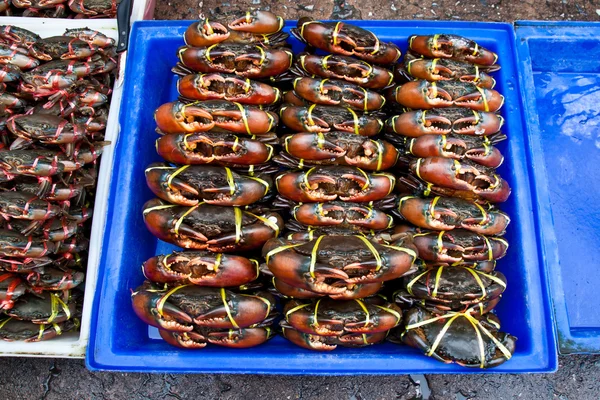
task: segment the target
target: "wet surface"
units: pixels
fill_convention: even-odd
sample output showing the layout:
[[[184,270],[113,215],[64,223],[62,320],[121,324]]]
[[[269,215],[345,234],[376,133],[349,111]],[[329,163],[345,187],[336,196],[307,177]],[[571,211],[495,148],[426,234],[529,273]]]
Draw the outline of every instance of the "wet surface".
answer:
[[[0,358],[0,399],[185,399],[189,398],[226,399],[314,399],[333,398],[357,400],[364,399],[449,399],[454,400],[477,399],[600,399],[600,356],[573,356],[561,358],[559,371],[553,375],[437,375],[333,377],[306,377],[223,375],[126,374],[116,373],[94,373],[87,371],[82,360],[60,360],[11,358]],[[290,19],[306,16],[331,19],[401,19],[511,21],[524,19],[600,21],[600,2],[593,0],[568,1],[562,0],[525,0],[519,1],[497,0],[376,1],[344,0],[325,1],[305,0],[205,0],[157,0],[155,19],[195,19],[201,12],[214,18],[226,12],[256,8],[268,9]]]
[[[596,380],[600,373],[600,356],[575,356],[560,359],[560,370],[554,375],[440,375],[324,377],[222,375],[208,374],[191,375],[151,374],[92,373],[85,369],[83,361],[75,360],[22,359],[10,358],[0,359],[0,399],[42,399],[49,400],[82,399],[140,400],[155,399],[282,399],[286,400],[307,399],[348,399],[352,400],[371,399],[429,400],[504,399],[575,399],[580,400],[600,398],[600,383]]]

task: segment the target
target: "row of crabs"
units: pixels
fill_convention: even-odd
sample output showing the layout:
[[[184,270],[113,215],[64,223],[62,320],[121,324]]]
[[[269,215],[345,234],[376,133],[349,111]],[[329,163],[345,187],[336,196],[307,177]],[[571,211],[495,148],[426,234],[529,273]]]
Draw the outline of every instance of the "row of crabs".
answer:
[[[509,184],[494,172],[504,158],[492,144],[502,141],[502,117],[496,113],[504,98],[493,89],[496,55],[472,41],[452,35],[411,36],[410,56],[390,70],[401,54],[394,44],[381,42],[374,34],[352,25],[301,19],[291,33],[307,44],[307,51],[295,57],[286,45],[282,18],[257,10],[223,24],[204,19],[191,25],[183,36],[187,45],[178,50],[179,100],[159,106],[154,116],[161,136],[156,143],[157,153],[168,162],[151,165],[146,171],[147,186],[160,198],[145,203],[143,215],[148,229],[160,239],[193,250],[154,257],[142,266],[148,281],[133,294],[134,310],[146,323],[158,327],[164,340],[183,348],[200,348],[208,342],[233,347],[251,347],[269,339],[278,308],[284,317],[280,325],[284,336],[301,347],[329,351],[339,345],[356,347],[396,338],[442,360],[483,367],[499,365],[511,356],[515,338],[499,331],[499,320],[490,313],[506,287],[505,277],[493,268],[509,247],[501,236],[510,220],[490,203],[504,202],[510,193]],[[274,294],[287,300],[282,311],[265,292],[252,292],[260,280]],[[334,53],[325,56],[312,54],[314,48]],[[396,224],[388,209],[407,223]],[[263,266],[254,251],[262,247]],[[286,224],[275,209],[288,215]],[[385,110],[393,115],[384,123]],[[278,238],[284,227],[290,233]]]
[[[85,277],[86,257],[97,176],[97,160],[107,142],[103,141],[113,78],[110,73],[117,67],[114,57],[114,41],[99,32],[85,28],[67,30],[63,36],[43,38],[32,32],[15,26],[0,26],[0,86],[0,311],[0,338],[6,340],[23,340],[28,342],[46,340],[78,328],[83,298],[81,287]]]
[[[77,19],[90,18],[115,18],[118,4],[121,0],[0,0],[0,13],[6,16],[41,17],[56,18],[73,18]]]

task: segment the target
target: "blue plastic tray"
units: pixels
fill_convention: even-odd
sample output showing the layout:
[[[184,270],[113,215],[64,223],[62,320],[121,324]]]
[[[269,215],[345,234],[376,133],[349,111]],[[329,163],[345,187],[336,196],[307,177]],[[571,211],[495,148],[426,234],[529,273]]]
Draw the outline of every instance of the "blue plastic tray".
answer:
[[[134,24],[130,42],[121,115],[121,134],[117,144],[113,178],[97,292],[95,296],[91,338],[87,358],[87,367],[94,370],[140,371],[147,372],[214,372],[237,373],[312,374],[478,373],[482,371],[438,362],[409,347],[390,344],[377,345],[362,349],[339,349],[330,353],[319,353],[301,349],[278,336],[260,347],[247,350],[233,350],[212,346],[199,351],[187,351],[174,348],[149,333],[148,327],[133,314],[130,302],[130,291],[142,282],[141,263],[153,255],[168,251],[172,248],[155,239],[147,230],[142,220],[141,209],[145,201],[153,196],[146,187],[143,171],[147,165],[159,159],[154,149],[156,136],[153,112],[160,104],[176,99],[175,79],[169,69],[176,63],[175,50],[183,44],[182,35],[190,21],[142,21]],[[469,37],[498,53],[502,68],[496,75],[499,90],[506,96],[506,102],[502,112],[506,120],[505,131],[510,138],[499,146],[507,158],[500,172],[513,188],[511,198],[502,206],[513,218],[506,236],[511,245],[507,256],[499,262],[499,268],[507,277],[509,285],[497,310],[504,329],[518,337],[517,350],[512,359],[499,367],[485,372],[499,373],[550,372],[557,369],[557,354],[545,276],[537,246],[531,183],[528,172],[530,163],[519,85],[513,26],[509,24],[453,22],[397,21],[351,21],[376,33],[382,40],[396,42],[405,52],[408,36],[412,34],[455,33]],[[296,24],[289,22],[286,29]],[[301,47],[295,42],[296,51]]]
[[[536,223],[539,232],[542,254],[545,260],[553,305],[560,353],[600,353],[600,297],[597,292],[600,281],[600,234],[600,212],[598,207],[600,196],[600,92],[600,23],[578,23],[518,22],[517,26],[518,52],[529,133],[528,152],[532,162],[534,199],[537,204]]]

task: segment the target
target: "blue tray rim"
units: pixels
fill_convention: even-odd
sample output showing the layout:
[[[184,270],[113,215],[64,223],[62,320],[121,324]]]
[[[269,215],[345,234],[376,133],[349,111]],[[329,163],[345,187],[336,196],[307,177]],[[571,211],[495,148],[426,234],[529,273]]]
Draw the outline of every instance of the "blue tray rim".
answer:
[[[403,373],[444,373],[455,374],[478,373],[502,373],[555,372],[558,367],[558,356],[556,350],[556,341],[553,329],[546,330],[547,338],[546,343],[542,342],[534,344],[540,346],[548,352],[534,353],[530,359],[535,367],[510,370],[494,369],[484,371],[458,368],[446,370],[442,368],[438,370],[427,369],[394,368],[382,370],[377,368],[367,369],[364,362],[370,359],[380,361],[381,357],[361,357],[361,364],[360,369],[337,369],[332,365],[331,369],[309,370],[284,370],[244,365],[249,369],[228,368],[218,367],[219,357],[202,357],[213,366],[208,367],[204,364],[201,371],[197,368],[167,367],[154,370],[146,368],[142,364],[134,365],[113,365],[100,361],[102,354],[107,352],[107,348],[97,348],[97,338],[99,330],[98,320],[101,316],[99,311],[101,294],[105,289],[104,282],[107,272],[103,262],[99,276],[100,290],[95,293],[93,307],[92,333],[86,359],[86,367],[91,370],[108,370],[130,372],[170,372],[179,373],[200,372],[254,374],[318,375],[345,375],[368,374],[385,375]],[[516,43],[514,25],[509,23],[457,21],[370,20],[363,23],[372,26],[385,26],[391,23],[404,25],[409,24],[415,27],[439,27],[440,22],[454,28],[499,30],[506,31],[512,41]],[[193,21],[136,21],[133,26],[130,43],[126,72],[132,69],[131,64],[135,58],[135,46],[131,45],[138,36],[143,36],[143,30],[150,28],[174,28]],[[541,284],[543,308],[548,311],[550,300],[547,295],[547,282],[544,275],[539,274],[540,281],[534,281],[535,285]],[[545,312],[538,315],[535,321],[544,325],[553,322],[545,318],[552,313]],[[109,242],[105,241],[102,254],[103,259],[111,257],[107,253]],[[513,47],[513,57],[517,58],[516,47]],[[134,86],[133,81],[127,80],[126,85]],[[116,160],[113,167],[118,167],[120,160]],[[112,357],[120,357],[120,355],[111,353]],[[295,21],[287,21],[287,24],[295,24]],[[347,21],[351,23],[360,24],[355,21]],[[270,357],[263,357],[267,362]],[[523,116],[523,126],[525,123],[525,116]],[[125,354],[124,358],[132,358]],[[119,118],[122,122],[123,113]],[[515,82],[520,87],[520,81]],[[108,233],[105,226],[105,236]],[[113,184],[112,196],[115,189]]]
[[[552,308],[551,316],[556,334],[559,354],[595,354],[600,353],[600,338],[597,331],[573,333],[570,328],[566,301],[563,287],[560,262],[557,245],[557,233],[553,227],[542,223],[543,220],[553,221],[552,210],[549,199],[548,186],[549,182],[544,160],[544,154],[541,144],[541,133],[534,80],[529,48],[529,40],[533,38],[551,38],[564,39],[566,33],[570,40],[595,36],[600,36],[600,22],[555,21],[551,24],[544,21],[517,21],[515,26],[517,41],[516,49],[518,54],[517,60],[523,72],[520,76],[522,97],[526,108],[525,116],[526,126],[530,140],[528,154],[532,162],[529,166],[532,183],[532,193],[538,208],[535,213],[540,254],[543,258]]]

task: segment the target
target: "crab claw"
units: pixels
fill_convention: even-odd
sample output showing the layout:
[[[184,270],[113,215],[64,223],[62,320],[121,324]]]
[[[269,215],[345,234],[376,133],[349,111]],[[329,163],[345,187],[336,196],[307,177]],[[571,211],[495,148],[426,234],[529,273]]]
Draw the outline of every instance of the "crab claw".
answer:
[[[281,121],[289,128],[295,131],[302,132],[302,131],[311,132],[328,132],[330,128],[329,124],[321,118],[314,116],[307,107],[283,105],[280,110]]]
[[[410,153],[418,157],[432,157],[437,156],[454,159],[463,159],[468,147],[464,140],[456,137],[441,135],[428,135],[416,138],[412,138],[409,142]]]
[[[336,184],[336,179],[328,175],[320,173],[306,173],[306,181],[310,189],[316,189],[322,184]]]
[[[344,287],[345,290],[343,292],[329,295],[332,299],[337,300],[345,300],[358,299],[367,297],[375,295],[382,288],[383,284],[382,282],[366,283],[356,284],[340,281],[334,284],[334,286]]]
[[[342,99],[342,88],[326,79],[318,79],[307,77],[299,77],[294,80],[294,90],[299,96],[308,101],[314,103],[330,105],[339,105]]]
[[[177,307],[165,301],[161,306],[160,301],[167,291],[161,290],[154,291],[144,290],[148,287],[144,285],[132,293],[132,298],[133,308],[137,316],[144,322],[152,326],[175,332],[188,332],[193,330],[192,319],[189,315]]]
[[[323,160],[340,157],[346,154],[346,150],[320,135],[311,133],[302,132],[285,137],[284,142],[284,146],[286,151],[296,157],[302,159],[319,160]]]
[[[395,116],[386,121],[386,130],[399,134],[415,138],[425,135],[434,134],[449,134],[452,130],[452,121],[445,117],[429,113],[424,110],[412,111]]]
[[[324,336],[340,336],[344,331],[344,321],[340,319],[323,317],[317,313],[317,306],[310,305],[309,308],[315,308],[314,310],[310,310],[305,307],[303,308],[293,309],[298,305],[303,303],[296,301],[291,301],[286,307],[284,311],[286,316],[286,321],[294,328],[302,332],[310,334],[316,334]]]
[[[505,255],[508,248],[508,242],[502,238],[490,237],[484,242],[475,246],[465,247],[463,258],[466,260],[495,260],[501,258]]]
[[[459,216],[450,208],[437,205],[434,207],[431,206],[431,202],[417,197],[405,197],[400,200],[398,208],[400,215],[413,224],[425,228],[437,230],[450,230],[455,228],[454,220]]]
[[[345,209],[343,207],[329,203],[305,203],[307,204],[296,205],[291,211],[292,216],[298,221],[306,225],[313,226],[328,225],[326,226],[341,224],[344,220],[344,213]]]
[[[155,112],[154,117],[158,127],[162,132],[167,133],[196,132],[201,132],[211,130],[215,125],[212,114],[198,106],[191,104],[187,105],[180,102],[172,102],[161,105]]]
[[[205,19],[192,23],[187,29],[184,35],[184,40],[187,46],[202,47],[207,46],[227,40],[231,34],[225,26],[217,22],[209,21],[207,17]]]
[[[401,105],[411,108],[420,109],[429,109],[439,107],[451,107],[454,103],[452,97],[447,91],[440,87],[434,82],[430,82],[423,80],[416,80],[396,87],[393,92],[394,99]]]
[[[210,332],[207,336],[209,343],[232,348],[248,348],[257,346],[267,341],[273,333],[270,327],[258,327],[256,328],[233,329],[225,331]]]
[[[495,147],[487,145],[473,149],[469,149],[464,153],[464,157],[472,161],[485,166],[492,168],[497,168],[504,162],[504,158],[500,151]]]
[[[251,135],[255,134],[258,135],[267,133],[278,124],[278,119],[276,115],[253,107],[244,107],[240,110],[216,110],[211,113],[215,118],[215,125],[232,132]]]
[[[175,332],[163,329],[159,329],[159,333],[162,338],[168,343],[174,346],[183,348],[188,349],[198,349],[206,347],[206,338],[200,334],[195,332]]]
[[[145,171],[146,181],[148,186],[155,194],[160,195],[166,200],[176,204],[192,206],[198,204],[199,200],[193,199],[198,197],[199,193],[196,188],[173,174],[178,169],[175,167],[169,167],[161,163],[153,163]]]
[[[459,97],[454,100],[454,104],[457,106],[469,108],[475,110],[489,112],[494,112],[500,109],[504,102],[504,96],[495,90],[478,88],[478,90],[463,96]]]
[[[504,123],[504,120],[502,116],[489,112],[483,112],[473,111],[473,115],[456,119],[452,124],[452,131],[457,134],[476,135],[487,135],[498,132]]]
[[[228,24],[228,27],[233,30],[253,33],[258,34],[271,34],[280,31],[283,27],[284,22],[282,18],[268,11],[263,11],[258,10],[254,11],[247,11],[245,15],[234,20]]]
[[[488,212],[485,216],[466,218],[462,220],[460,226],[465,229],[487,235],[500,235],[504,233],[510,221],[510,219],[508,215],[500,211]]]
[[[282,329],[282,333],[285,338],[289,340],[293,343],[299,346],[309,350],[326,351],[331,351],[337,348],[337,344],[327,344],[327,337],[303,333],[298,331],[290,326],[285,326],[282,321],[281,325]]]
[[[443,230],[439,234],[422,236],[418,235],[414,235],[413,241],[418,250],[419,257],[427,261],[434,261],[451,263],[460,261],[463,259],[464,247],[454,243],[450,240]]]
[[[221,289],[223,303],[194,318],[194,323],[200,326],[223,329],[244,328],[262,321],[269,315],[272,305],[268,299],[257,296],[235,294],[226,292]]]

